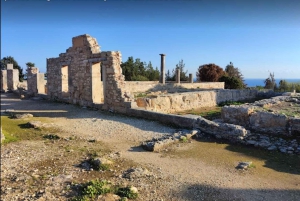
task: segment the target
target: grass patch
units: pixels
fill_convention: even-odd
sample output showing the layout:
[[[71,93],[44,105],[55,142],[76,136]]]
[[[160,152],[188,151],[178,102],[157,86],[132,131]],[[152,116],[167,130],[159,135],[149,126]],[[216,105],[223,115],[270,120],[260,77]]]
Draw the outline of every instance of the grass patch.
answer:
[[[2,130],[5,137],[5,140],[2,142],[5,144],[18,141],[25,140],[42,140],[45,132],[49,132],[54,133],[58,132],[58,129],[51,127],[39,129],[29,128],[25,126],[22,126],[27,124],[28,120],[20,119],[11,119],[7,116],[1,116],[1,118]]]
[[[97,180],[92,180],[86,183],[81,184],[77,185],[74,186],[79,193],[79,195],[70,199],[70,201],[88,201],[95,200],[96,197],[100,195],[105,195],[103,194],[111,193],[116,194],[122,197],[126,197],[129,199],[135,199],[138,197],[138,193],[133,191],[131,187],[121,187],[113,185],[112,183],[106,180],[102,180],[96,179]]]

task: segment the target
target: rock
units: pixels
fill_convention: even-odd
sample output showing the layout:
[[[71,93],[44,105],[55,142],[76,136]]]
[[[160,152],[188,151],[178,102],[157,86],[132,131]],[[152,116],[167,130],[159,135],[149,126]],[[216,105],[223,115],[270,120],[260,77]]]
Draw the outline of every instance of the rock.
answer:
[[[130,190],[132,193],[138,193],[138,189],[136,187],[132,186],[131,185]]]
[[[30,128],[39,128],[43,126],[42,122],[40,121],[31,121],[27,123],[27,126]]]
[[[233,142],[238,142],[242,140],[243,138],[249,134],[251,133],[248,131],[243,127],[242,126],[225,123],[217,123],[206,119],[201,117],[199,117],[195,123],[195,127],[205,133],[210,134],[215,136],[218,135],[220,135],[218,136],[224,139],[227,139]]]
[[[122,198],[119,196],[114,194],[108,193],[107,194],[101,195],[98,196],[96,200],[97,201],[118,201]]]
[[[94,158],[96,159],[91,159],[90,162],[93,168],[99,170],[100,170],[102,165],[110,165],[114,163],[112,161],[105,158]]]
[[[137,168],[132,168],[125,171],[123,175],[123,178],[132,179],[134,179],[148,176],[152,176],[153,174],[146,169],[144,168],[139,167]]]
[[[269,152],[270,151],[277,150],[277,147],[274,145],[270,145],[272,146],[268,147]]]
[[[28,113],[24,114],[14,114],[10,117],[17,119],[21,119],[34,117],[33,116],[33,115]]]
[[[236,168],[239,169],[246,169],[253,163],[251,162],[240,162]]]
[[[280,152],[285,153],[287,152],[287,149],[285,148],[280,148],[280,150],[279,148]]]

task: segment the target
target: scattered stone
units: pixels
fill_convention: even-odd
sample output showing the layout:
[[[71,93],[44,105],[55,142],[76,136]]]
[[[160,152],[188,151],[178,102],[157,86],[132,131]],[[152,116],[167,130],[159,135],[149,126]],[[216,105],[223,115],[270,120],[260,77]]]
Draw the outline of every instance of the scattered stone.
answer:
[[[188,131],[184,130],[173,134],[162,136],[164,137],[158,138],[154,138],[151,140],[143,142],[141,146],[145,149],[145,150],[150,151],[158,152],[164,149],[165,147],[170,145],[176,142],[182,141],[186,141],[190,139],[192,137],[196,135],[198,131],[196,130]]]
[[[153,174],[146,169],[144,168],[139,167],[137,168],[131,168],[125,171],[122,176],[124,178],[130,179],[134,179],[148,176],[153,176]]]
[[[11,117],[15,119],[20,119],[29,118],[33,117],[33,115],[28,113],[24,114],[12,114]]]
[[[39,128],[43,126],[42,122],[40,121],[31,121],[27,123],[27,126],[30,128]]]
[[[239,169],[243,169],[244,170],[248,168],[252,163],[253,162],[240,162],[236,168]]]

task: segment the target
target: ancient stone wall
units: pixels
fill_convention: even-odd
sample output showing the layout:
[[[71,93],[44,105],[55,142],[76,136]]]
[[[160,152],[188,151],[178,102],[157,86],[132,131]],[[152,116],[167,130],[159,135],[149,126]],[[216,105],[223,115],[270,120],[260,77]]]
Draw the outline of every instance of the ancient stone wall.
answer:
[[[179,88],[180,89],[182,89],[178,91],[181,91],[185,89],[188,89],[185,91],[189,91],[189,89],[201,90],[204,89],[224,89],[224,82],[211,82],[191,83],[182,83],[182,82],[179,84],[175,83],[171,83],[161,84],[157,81],[125,81],[125,86],[124,90],[129,93],[132,94],[140,92],[153,91],[160,91],[177,92]]]
[[[148,110],[163,112],[167,112],[167,113],[171,112],[187,110],[199,108],[204,107],[210,107],[215,106],[220,103],[227,101],[238,101],[252,99],[256,98],[257,94],[257,90],[207,90],[205,91],[200,91],[180,93],[169,94],[159,95],[152,97],[140,98],[137,102],[139,107],[143,107]]]
[[[102,103],[104,109],[115,109],[124,107],[124,93],[123,89],[125,84],[120,65],[121,61],[121,53],[117,51],[100,52],[100,47],[95,39],[86,34],[72,38],[73,45],[65,53],[61,53],[58,58],[53,58],[47,59],[47,85],[48,97],[51,99],[55,99],[85,106],[94,106],[92,105]]]
[[[243,126],[248,129],[263,133],[268,133],[274,135],[300,135],[300,117],[291,117],[284,114],[277,113],[268,111],[268,107],[271,105],[277,105],[281,106],[283,102],[287,101],[295,104],[300,104],[300,99],[294,98],[287,96],[279,96],[271,99],[266,99],[256,102],[252,104],[246,104],[238,106],[226,106],[222,108],[222,118],[224,122]]]

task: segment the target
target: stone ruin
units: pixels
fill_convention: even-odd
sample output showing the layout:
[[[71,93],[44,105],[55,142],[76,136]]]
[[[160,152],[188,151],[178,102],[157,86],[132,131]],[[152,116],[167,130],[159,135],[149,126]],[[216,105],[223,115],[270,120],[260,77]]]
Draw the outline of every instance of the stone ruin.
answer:
[[[65,53],[61,53],[58,58],[51,58],[47,59],[47,84],[48,98],[54,100],[58,100],[80,105],[93,107],[101,106],[102,109],[108,109],[121,110],[126,107],[125,98],[126,100],[124,88],[125,79],[120,66],[121,62],[121,53],[118,51],[100,51],[100,47],[95,39],[86,34],[72,38],[72,47],[68,48]]]
[[[188,82],[180,82],[180,74],[178,70],[175,83],[165,83],[164,74],[165,55],[161,53],[161,72],[160,81],[148,81],[144,82],[136,81],[125,81],[121,66],[121,53],[117,51],[101,51],[96,39],[89,35],[85,34],[73,38],[71,47],[57,57],[47,59],[47,82],[44,78],[44,73],[40,73],[37,67],[28,68],[27,96],[39,96],[43,93],[47,99],[76,104],[82,106],[114,111],[128,115],[153,120],[183,128],[196,129],[200,132],[212,135],[216,137],[245,144],[252,144],[272,150],[278,149],[284,152],[300,154],[300,145],[296,144],[296,141],[286,142],[280,138],[267,141],[267,136],[252,134],[248,129],[263,128],[255,131],[259,132],[269,130],[269,124],[265,123],[265,113],[258,112],[249,114],[247,107],[224,107],[222,111],[223,120],[214,122],[198,116],[188,115],[174,115],[168,113],[176,111],[213,106],[226,101],[237,101],[251,99],[259,97],[272,97],[275,93],[263,92],[256,90],[224,90],[224,82],[202,83],[194,83],[191,74]],[[7,70],[1,70],[1,83],[2,91],[15,91],[20,85],[18,77],[18,70],[13,68],[12,64],[8,64]],[[271,117],[277,127],[272,130],[285,135],[286,132],[299,136],[299,119],[287,118],[277,115],[278,119]],[[152,95],[140,98],[134,98],[133,94],[148,92]],[[161,140],[169,142],[176,140],[182,136],[178,134],[177,138],[169,137]],[[278,128],[279,122],[283,124]],[[154,143],[160,144],[160,141]]]
[[[19,73],[18,69],[13,69],[13,64],[7,64],[7,69],[5,70],[1,70],[1,91],[5,92],[8,91],[14,91],[18,89],[19,79]]]

